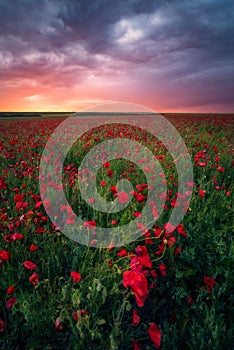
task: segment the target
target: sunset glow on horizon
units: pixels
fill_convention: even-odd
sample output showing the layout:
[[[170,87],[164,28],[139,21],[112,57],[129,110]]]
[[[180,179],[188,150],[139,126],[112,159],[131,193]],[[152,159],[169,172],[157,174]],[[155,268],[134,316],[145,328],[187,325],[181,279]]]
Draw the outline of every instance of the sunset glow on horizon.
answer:
[[[140,104],[159,112],[227,112],[234,112],[234,101],[233,97],[234,85],[233,69],[234,59],[234,22],[232,18],[234,11],[233,2],[226,0],[222,2],[217,1],[200,0],[196,3],[183,1],[147,1],[133,0],[112,2],[105,0],[94,2],[59,0],[55,1],[21,1],[9,2],[0,0],[0,111],[33,112],[77,112],[102,103],[123,102]]]

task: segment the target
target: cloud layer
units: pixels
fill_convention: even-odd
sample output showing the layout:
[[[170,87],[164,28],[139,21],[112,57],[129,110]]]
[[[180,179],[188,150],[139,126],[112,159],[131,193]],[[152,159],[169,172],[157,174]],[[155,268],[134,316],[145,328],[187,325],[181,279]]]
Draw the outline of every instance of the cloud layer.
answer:
[[[160,1],[124,0],[113,2],[106,0],[89,1],[59,0],[52,1],[46,0],[39,1],[16,0],[11,2],[0,0],[0,110],[77,110],[98,103],[118,100],[142,104],[160,111],[234,111],[233,93],[234,89],[234,3],[230,0],[200,0],[195,2],[185,1]]]

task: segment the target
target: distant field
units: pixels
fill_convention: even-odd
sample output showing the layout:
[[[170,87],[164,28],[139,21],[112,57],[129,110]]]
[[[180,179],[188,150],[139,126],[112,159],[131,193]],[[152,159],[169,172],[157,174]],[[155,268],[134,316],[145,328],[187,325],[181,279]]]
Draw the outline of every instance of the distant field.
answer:
[[[64,117],[68,117],[74,113],[75,112],[0,112],[0,118],[45,118]]]
[[[90,114],[89,112],[0,112],[0,118],[21,118],[19,117],[28,118],[33,118],[31,117],[40,118],[38,117],[45,118],[64,117],[68,117],[76,113],[83,115],[84,114]],[[209,116],[215,118],[221,117],[234,118],[234,113],[164,113],[156,112],[169,117],[175,116],[178,117],[193,117],[195,118],[205,116]],[[102,114],[106,114],[106,112],[104,113],[100,113],[102,112],[96,113],[95,112],[91,114],[94,114],[100,115]],[[113,113],[116,114],[122,114],[120,113]]]

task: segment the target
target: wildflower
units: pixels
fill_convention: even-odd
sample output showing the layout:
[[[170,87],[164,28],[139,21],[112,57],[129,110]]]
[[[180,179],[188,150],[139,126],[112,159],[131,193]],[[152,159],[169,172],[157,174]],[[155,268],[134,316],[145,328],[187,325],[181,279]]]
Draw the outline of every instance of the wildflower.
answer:
[[[35,286],[39,281],[39,277],[37,273],[35,272],[34,272],[29,279],[30,282]]]
[[[123,276],[123,280],[122,282],[125,288],[126,288],[130,287],[135,295],[136,301],[139,307],[142,307],[144,304],[144,302],[148,295],[148,285],[147,280],[144,274],[138,271],[124,271]]]
[[[37,250],[37,246],[35,244],[31,244],[30,249],[29,247],[30,251],[32,251],[33,252]]]
[[[157,349],[159,349],[161,345],[161,342],[162,334],[160,330],[157,325],[153,322],[152,322],[148,330],[148,331],[150,338],[154,344]]]
[[[138,316],[137,311],[136,309],[133,309],[132,318],[132,326],[136,326],[138,325],[140,321],[140,317]]]
[[[37,266],[36,264],[29,260],[26,260],[23,264],[26,269],[31,270],[35,270]]]
[[[201,189],[200,191],[199,189],[199,194],[201,198],[205,198],[206,191]]]
[[[133,340],[132,342],[133,348],[133,350],[141,350],[140,347],[139,342]]]
[[[127,193],[125,192],[119,192],[118,195],[118,202],[122,204],[124,204],[128,201],[128,197],[129,198]]]
[[[42,227],[38,227],[36,230],[37,235],[38,234],[41,234],[45,232],[45,229]]]
[[[81,278],[81,274],[75,271],[72,271],[70,274],[72,278],[74,284],[75,283],[76,284],[80,282]]]
[[[177,227],[177,232],[181,235],[185,237],[187,237],[187,234],[183,225],[181,224],[180,223]]]
[[[55,321],[55,326],[56,330],[62,330],[63,328],[62,324],[59,317],[57,317]]]
[[[152,215],[154,219],[155,220],[159,218],[159,216],[158,211],[156,206],[155,204],[152,208]]]
[[[93,230],[96,226],[96,221],[92,220],[91,221],[87,221],[82,224],[84,225],[82,226],[87,227],[88,230]]]
[[[153,268],[152,267],[152,262],[151,262],[149,254],[148,254],[146,246],[137,246],[136,251],[138,261],[140,262],[143,267]]]
[[[207,165],[207,162],[200,162],[196,164],[197,166],[204,167]]]
[[[203,278],[205,285],[206,283],[207,288],[207,292],[210,293],[212,288],[213,288],[216,283],[217,285],[217,283],[213,277],[209,277],[205,276]]]
[[[176,227],[169,222],[167,223],[163,226],[165,231],[166,231],[166,236],[170,235],[175,231]]]
[[[134,212],[133,215],[135,217],[142,218],[142,216],[141,212]]]
[[[167,240],[167,244],[170,249],[176,242],[176,237],[172,236],[173,237],[169,237]]]
[[[128,252],[124,249],[121,249],[117,254],[117,256],[123,257],[128,256]]]
[[[11,256],[10,252],[5,250],[0,250],[0,259],[5,260],[3,261],[7,261],[10,260]]]
[[[160,264],[159,267],[160,272],[162,276],[166,276],[167,274],[166,269],[166,265],[164,264]]]
[[[5,322],[0,318],[0,332],[1,334],[4,330],[5,326]]]
[[[15,287],[12,285],[8,287],[7,291],[7,295],[13,294],[15,291]]]
[[[187,299],[188,304],[191,305],[192,305],[193,301],[193,298],[190,296],[188,296]]]
[[[6,304],[6,308],[8,309],[12,309],[10,308],[18,301],[15,297],[11,297],[11,298],[7,300]]]
[[[103,167],[104,165],[104,168],[109,168],[110,167],[110,163],[109,162],[105,162],[107,163],[104,163]]]
[[[152,269],[150,272],[152,278],[154,278],[154,279],[158,277],[157,272],[156,274],[155,270]]]
[[[119,222],[116,220],[112,220],[111,223],[113,225],[115,225]]]
[[[136,197],[137,202],[141,203],[142,202],[146,199],[146,198],[147,197],[142,194],[138,194]]]
[[[116,193],[118,191],[117,186],[112,186],[111,185],[110,190],[112,193]]]

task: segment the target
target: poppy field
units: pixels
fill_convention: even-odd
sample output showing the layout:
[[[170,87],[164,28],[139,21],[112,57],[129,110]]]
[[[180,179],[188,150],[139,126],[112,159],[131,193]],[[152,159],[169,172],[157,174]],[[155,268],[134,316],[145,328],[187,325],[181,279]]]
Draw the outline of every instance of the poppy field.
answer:
[[[48,167],[47,175],[42,179],[40,172],[40,164],[44,148],[50,136],[64,118],[0,118],[0,319],[0,348],[8,350],[96,349],[105,350],[128,350],[177,349],[184,350],[207,349],[231,349],[233,322],[233,276],[232,269],[234,248],[232,239],[233,229],[233,131],[234,115],[166,115],[179,133],[187,147],[193,166],[193,178],[186,182],[184,193],[178,191],[178,176],[174,160],[163,143],[154,136],[126,124],[112,124],[91,128],[76,141],[66,155],[63,166],[62,185],[54,182],[50,159],[46,159]],[[144,225],[142,212],[149,194],[154,188],[147,184],[147,173],[155,181],[153,170],[144,158],[137,164],[120,156],[112,160],[105,160],[105,154],[101,154],[103,165],[99,170],[95,179],[98,192],[105,201],[114,201],[127,206],[119,212],[104,213],[90,207],[96,201],[91,194],[86,202],[82,197],[78,177],[86,187],[88,171],[79,172],[79,165],[86,154],[96,145],[106,140],[116,138],[136,141],[148,147],[162,168],[157,180],[162,186],[162,192],[150,204],[150,213],[155,224],[149,229]],[[71,207],[57,203],[56,216],[63,218],[67,227],[72,229],[76,215],[83,219],[82,231],[89,243],[84,245],[64,235],[60,227],[53,222],[48,214],[54,205],[47,197],[47,193],[63,191]],[[136,228],[141,234],[134,240],[118,247],[110,241],[106,248],[99,247],[98,227],[121,227],[137,218]],[[183,220],[175,227],[170,221],[171,212],[178,206],[184,214]],[[117,182],[124,179],[132,183],[131,197],[117,187]],[[164,200],[160,208],[157,199]],[[129,234],[123,230],[123,238]]]

